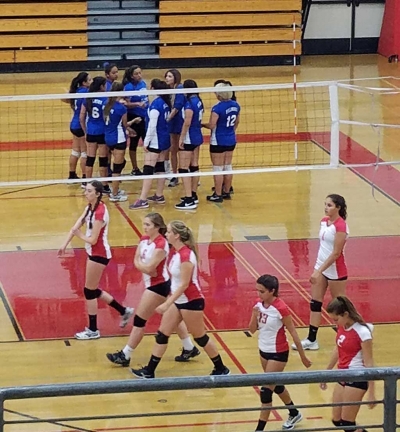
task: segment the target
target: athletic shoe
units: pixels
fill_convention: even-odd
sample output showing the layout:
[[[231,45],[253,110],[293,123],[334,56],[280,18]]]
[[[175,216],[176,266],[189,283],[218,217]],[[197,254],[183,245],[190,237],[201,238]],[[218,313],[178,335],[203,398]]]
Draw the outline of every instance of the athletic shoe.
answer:
[[[130,359],[126,359],[126,358],[122,350],[115,353],[107,353],[106,356],[109,361],[117,365],[119,365],[123,367],[128,367],[130,362]]]
[[[214,192],[212,195],[208,196],[207,197],[207,201],[222,203],[223,201],[223,197],[218,195]]]
[[[137,209],[144,209],[149,208],[149,204],[147,200],[141,200],[139,199],[135,201],[135,203],[130,205],[129,208],[130,209],[134,210]]]
[[[195,204],[198,204],[199,203],[199,199],[197,193],[193,192],[192,193],[192,199],[194,200]],[[187,198],[185,197],[181,197],[180,200],[183,201]]]
[[[219,376],[226,375],[230,375],[230,371],[225,365],[223,370],[219,370],[215,368],[212,371],[210,375],[213,376]]]
[[[198,206],[193,199],[194,198],[185,198],[184,200],[179,203],[175,205],[175,208],[179,210],[189,210],[196,209]]]
[[[316,341],[312,342],[306,338],[301,341],[302,346],[304,350],[318,350],[319,348],[318,342]],[[292,348],[293,350],[297,350],[297,348],[294,343],[293,345],[292,343]]]
[[[132,176],[139,176],[143,175],[142,171],[138,168],[134,169],[133,168],[130,174]]]
[[[196,357],[201,354],[197,347],[194,346],[193,349],[189,350],[182,349],[182,350],[181,354],[175,357],[175,361],[178,362],[187,362],[192,358]]]
[[[223,200],[231,200],[231,193],[229,193],[223,192],[222,195]]]
[[[152,196],[147,198],[147,200],[152,202],[154,203],[161,204],[165,204],[165,199],[164,195],[159,196],[155,195]]]
[[[110,194],[109,199],[110,202],[124,202],[128,200],[128,197],[125,195],[120,194],[120,190],[116,195]]]
[[[68,179],[80,179],[80,177],[75,173],[70,175],[69,175]]]
[[[103,189],[103,193],[109,195],[111,195],[112,192],[109,186],[107,185],[108,186],[104,186]]]
[[[178,178],[172,177],[169,182],[168,187],[173,188],[171,187],[176,187],[179,183],[179,182]]]
[[[140,369],[131,369],[132,374],[140,378],[147,379],[155,378],[155,377],[154,373],[150,373],[147,368],[148,367],[144,367]]]
[[[286,422],[282,425],[282,429],[285,430],[289,430],[293,429],[296,424],[300,422],[303,418],[302,414],[299,411],[298,414],[295,416],[289,416]]]
[[[87,340],[96,339],[100,338],[100,334],[99,330],[93,331],[86,327],[84,331],[76,333],[75,336],[76,339],[81,340]]]
[[[121,317],[120,328],[124,328],[128,323],[131,317],[133,316],[134,312],[134,308],[127,307],[125,308],[125,312]]]

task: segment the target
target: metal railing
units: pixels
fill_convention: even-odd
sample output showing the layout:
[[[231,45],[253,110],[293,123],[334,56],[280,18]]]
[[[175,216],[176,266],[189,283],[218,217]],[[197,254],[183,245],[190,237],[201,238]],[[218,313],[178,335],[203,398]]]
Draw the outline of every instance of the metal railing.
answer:
[[[383,399],[375,402],[383,404],[383,423],[365,426],[370,429],[383,428],[384,432],[396,432],[398,425],[396,411],[398,402],[397,397],[397,382],[400,378],[400,368],[369,368],[369,369],[275,373],[222,376],[213,376],[135,380],[92,382],[4,388],[0,389],[0,432],[4,432],[6,425],[45,423],[59,424],[64,421],[72,422],[105,419],[115,419],[183,415],[248,411],[255,411],[261,408],[254,408],[181,411],[156,413],[113,415],[92,415],[84,417],[64,417],[40,419],[34,418],[19,420],[4,420],[4,412],[8,410],[3,406],[7,400],[15,400],[72,396],[79,396],[144,392],[227,388],[250,387],[275,384],[283,385],[338,382],[384,381],[384,392]],[[297,408],[317,408],[333,406],[335,404],[311,404],[307,405],[296,405]],[[307,431],[327,431],[335,428],[307,428]],[[273,407],[273,409],[284,409],[287,407]],[[336,404],[337,406],[350,404],[348,403]],[[296,431],[301,432],[301,428]]]

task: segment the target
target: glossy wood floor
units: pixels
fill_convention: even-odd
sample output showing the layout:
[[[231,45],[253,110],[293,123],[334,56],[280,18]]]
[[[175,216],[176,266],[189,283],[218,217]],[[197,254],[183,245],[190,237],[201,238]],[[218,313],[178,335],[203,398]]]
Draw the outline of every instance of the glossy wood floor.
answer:
[[[235,176],[233,201],[212,205],[204,200],[212,184],[211,178],[201,179],[199,208],[192,212],[178,212],[173,207],[183,192],[178,188],[166,191],[167,205],[156,207],[168,221],[179,217],[193,228],[202,251],[202,280],[207,300],[208,326],[233,374],[260,372],[256,337],[248,338],[244,332],[250,306],[257,296],[252,291],[255,277],[262,272],[274,272],[281,281],[283,298],[290,303],[297,324],[303,328],[308,322],[308,275],[315,259],[315,248],[324,198],[329,193],[343,194],[348,202],[351,237],[347,250],[350,269],[349,293],[369,320],[382,323],[375,328],[375,361],[380,366],[397,366],[400,350],[397,343],[400,318],[398,295],[398,242],[400,231],[400,198],[398,190],[398,169],[371,169],[286,172]],[[35,188],[0,188],[0,280],[1,286],[0,319],[0,387],[132,378],[127,369],[112,368],[103,354],[124,347],[126,336],[116,328],[117,317],[104,308],[100,310],[101,331],[105,337],[97,341],[79,342],[69,338],[85,320],[81,286],[83,276],[81,243],[75,240],[66,260],[57,260],[56,251],[85,204],[78,186],[53,185]],[[162,413],[179,410],[257,407],[260,399],[253,389],[164,392],[156,394],[127,395],[7,402],[7,419],[70,417],[95,414]],[[68,139],[68,107],[59,104],[60,111],[54,114],[50,104],[29,114],[25,106],[6,107],[1,104],[0,141],[6,146],[13,142],[20,143],[18,163],[10,170],[10,162],[15,155],[7,148],[0,152],[0,180],[28,176],[46,179],[61,172],[65,176],[69,151],[61,145],[48,154],[41,148],[26,143],[51,140],[63,142]],[[65,422],[61,425],[53,424],[6,426],[8,432],[71,431],[193,430],[197,432],[254,430],[258,414],[246,413],[162,417],[127,420]],[[131,258],[146,211],[130,212],[127,203],[108,205],[111,217],[110,238],[116,264],[102,283],[128,304],[136,306],[142,289],[137,273],[132,269]],[[398,64],[390,64],[377,56],[305,57],[298,73],[298,80],[307,81],[370,78],[381,76],[400,76]],[[371,127],[342,127],[341,160],[350,163],[355,157],[372,158],[380,143],[380,157],[387,161],[400,159],[399,132],[394,128],[379,137]],[[350,120],[399,124],[400,102],[397,96],[376,97],[340,90],[341,116]],[[230,79],[234,84],[288,83],[292,80],[293,68],[233,68],[228,69],[182,70],[183,77],[196,79],[200,86],[210,86],[216,78]],[[2,75],[0,95],[64,93],[73,74]],[[180,348],[178,338],[172,337],[168,351],[159,369],[158,377],[209,374],[210,363],[204,354],[188,364],[177,364],[172,360]],[[331,400],[331,389],[322,393],[316,384],[290,387],[293,401],[303,403],[325,403]],[[334,333],[326,326],[320,330],[321,351],[310,353],[314,370],[325,368],[334,342]],[[302,428],[330,426],[330,409],[306,409]],[[263,160],[266,165],[281,164],[293,143],[280,141],[261,143],[265,148],[281,150]],[[240,133],[249,135],[276,131],[265,121],[252,121],[250,116],[244,120]],[[306,142],[305,163],[327,163],[326,152],[311,142]],[[132,364],[146,364],[154,338],[148,335],[136,353]],[[292,132],[290,96],[287,92],[279,103],[280,108],[287,107],[287,124],[281,123],[277,132]],[[381,423],[382,407],[370,411],[363,406],[359,419],[363,423]],[[360,83],[377,87],[399,86],[396,79],[371,79]],[[254,152],[249,154],[250,143],[236,159],[242,167],[254,164]],[[250,113],[261,113],[259,100],[255,97],[240,99]],[[287,412],[276,412],[266,430],[280,429]],[[140,182],[123,182],[132,202],[140,189]],[[295,352],[290,359],[287,370],[304,370]],[[313,132],[329,132],[329,124],[325,113],[322,125],[316,123]],[[162,71],[144,71],[145,79],[162,76]],[[43,125],[49,114],[54,120],[49,130]],[[307,132],[307,115],[299,128]],[[148,331],[156,330],[157,320],[153,320]],[[378,399],[383,395],[380,382],[377,387]],[[318,117],[309,111],[310,124]],[[374,197],[371,186],[372,181],[375,185]],[[302,100],[308,102],[309,93]]]

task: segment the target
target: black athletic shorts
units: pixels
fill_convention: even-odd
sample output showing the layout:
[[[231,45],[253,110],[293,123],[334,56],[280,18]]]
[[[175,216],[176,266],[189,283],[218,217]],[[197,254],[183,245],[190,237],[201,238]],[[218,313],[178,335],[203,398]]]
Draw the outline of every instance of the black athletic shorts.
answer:
[[[236,146],[236,145],[229,146],[211,145],[210,146],[210,153],[224,153],[230,151],[234,151]]]
[[[110,151],[113,151],[114,149],[119,150],[125,151],[127,147],[127,142],[125,141],[126,142],[115,144],[117,145],[107,145]]]
[[[199,146],[199,145],[188,144],[184,144],[183,147],[185,148],[179,148],[179,151],[192,151],[196,150]]]
[[[329,278],[324,275],[322,276],[324,276],[326,280],[331,281],[344,281],[348,279],[348,276],[345,276],[337,279]]]
[[[109,263],[110,259],[104,257],[98,256],[92,256],[88,255],[89,260],[103,265],[105,266]]]
[[[85,135],[84,131],[80,128],[78,129],[70,129],[71,134],[78,138],[84,137]]]
[[[146,147],[146,149],[150,152],[160,154],[163,150],[151,148],[152,147]]]
[[[362,381],[358,382],[339,382],[340,385],[344,387],[346,386],[355,388],[367,391],[369,386],[369,385],[368,381]]]
[[[105,138],[104,134],[98,135],[93,135],[87,134],[86,137],[86,141],[90,143],[105,144]]]
[[[148,290],[153,292],[164,297],[168,297],[171,291],[171,281],[169,280],[165,282],[163,282],[161,283],[147,288]]]
[[[182,310],[203,311],[205,307],[205,302],[204,298],[198,298],[200,299],[195,299],[190,301],[186,303],[180,303],[182,304],[175,303],[175,306],[180,310]]]
[[[272,360],[280,362],[284,362],[284,363],[288,362],[289,355],[289,351],[282,352],[278,353],[267,353],[260,350],[259,349],[259,353],[262,358],[266,360]]]
[[[136,136],[134,137],[130,137],[130,145],[129,150],[132,151],[136,151],[137,149],[140,138],[144,141],[146,133],[145,123],[145,119],[142,117],[135,115],[129,114],[128,112],[127,117],[128,122],[133,120],[137,118],[141,118],[141,122],[132,124],[130,127],[132,129],[136,132]]]

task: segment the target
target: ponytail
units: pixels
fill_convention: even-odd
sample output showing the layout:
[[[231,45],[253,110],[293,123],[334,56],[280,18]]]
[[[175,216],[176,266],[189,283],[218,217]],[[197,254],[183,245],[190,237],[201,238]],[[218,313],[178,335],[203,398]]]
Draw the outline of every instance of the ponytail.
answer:
[[[87,217],[90,212],[90,216],[89,223],[88,222],[89,229],[92,229],[93,227],[92,219],[94,214],[102,200],[103,192],[104,191],[102,183],[99,181],[95,180],[91,182],[90,183],[98,194],[97,200],[93,208],[93,210],[91,204],[88,205],[87,210],[81,221],[82,225],[84,224]]]
[[[109,115],[111,110],[118,98],[118,96],[116,97],[109,97],[106,104],[104,108],[103,115],[104,119],[106,120]],[[123,91],[124,87],[122,83],[115,81],[114,81],[111,87],[110,91],[113,92]]]
[[[159,79],[153,79],[151,82],[151,87],[155,90],[166,90],[169,88],[165,81],[163,81]],[[170,109],[172,109],[171,96],[170,94],[163,94],[158,96],[167,104]]]
[[[70,86],[69,92],[70,94],[77,93],[78,89],[82,86],[83,83],[87,81],[89,74],[86,72],[80,72],[76,77],[72,79]],[[70,99],[69,102],[72,109],[74,109],[75,103],[75,99]]]
[[[347,205],[345,200],[343,196],[336,194],[331,194],[326,197],[330,198],[337,208],[339,208],[339,216],[346,220],[347,216]]]
[[[329,303],[326,310],[329,314],[333,314],[342,316],[346,313],[348,314],[349,318],[353,321],[369,328],[365,321],[361,315],[357,310],[354,305],[348,297],[344,296],[338,296]]]
[[[101,76],[96,76],[93,80],[89,88],[89,93],[93,93],[100,92],[102,86],[105,86],[106,82],[106,78]],[[93,100],[92,98],[87,98],[86,101],[87,99],[86,105],[88,113],[92,114],[92,110]]]
[[[197,261],[199,261],[199,256],[196,244],[192,230],[181,221],[175,220],[170,223],[171,229],[175,234],[179,235],[180,241],[191,249],[194,253],[196,257]]]

